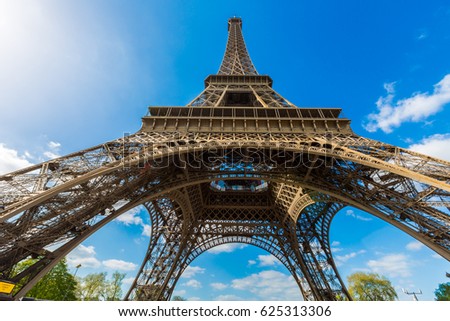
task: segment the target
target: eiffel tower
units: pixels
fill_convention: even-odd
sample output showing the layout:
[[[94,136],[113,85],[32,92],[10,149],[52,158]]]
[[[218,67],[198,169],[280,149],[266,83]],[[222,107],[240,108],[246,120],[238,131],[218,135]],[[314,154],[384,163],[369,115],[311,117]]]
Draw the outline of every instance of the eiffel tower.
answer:
[[[352,300],[337,270],[330,248],[329,232],[333,217],[345,206],[351,206],[371,214],[407,233],[450,261],[450,163],[405,149],[362,137],[352,132],[349,119],[340,117],[340,108],[299,108],[272,89],[272,78],[257,73],[245,46],[241,18],[229,18],[228,23],[228,38],[225,54],[218,73],[207,77],[204,90],[186,106],[150,107],[139,131],[131,135],[1,176],[0,181],[0,278],[17,284],[18,290],[13,298],[23,297],[31,287],[74,248],[115,218],[139,205],[145,206],[151,220],[151,236],[145,257],[125,300],[169,300],[179,278],[192,261],[202,253],[219,245],[234,242],[249,244],[264,249],[280,260],[292,275],[305,300]],[[17,275],[11,273],[15,264],[30,256],[37,259],[36,263]]]

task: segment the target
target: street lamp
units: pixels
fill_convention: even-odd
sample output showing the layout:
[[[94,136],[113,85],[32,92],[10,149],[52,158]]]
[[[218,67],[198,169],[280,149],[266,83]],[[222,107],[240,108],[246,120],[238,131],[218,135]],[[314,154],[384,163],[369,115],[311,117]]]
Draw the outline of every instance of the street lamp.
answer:
[[[76,275],[78,270],[82,265],[80,264],[79,263],[76,267],[76,269],[73,276],[74,276],[74,279]]]

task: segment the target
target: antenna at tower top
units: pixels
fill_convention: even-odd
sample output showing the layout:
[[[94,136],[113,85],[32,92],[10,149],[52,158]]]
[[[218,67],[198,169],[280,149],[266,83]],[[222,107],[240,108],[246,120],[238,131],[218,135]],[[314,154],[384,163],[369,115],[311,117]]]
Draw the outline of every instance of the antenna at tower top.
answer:
[[[229,18],[228,23],[228,32],[230,29],[230,27],[233,23],[238,24],[241,29],[242,29],[242,19],[239,17],[234,16],[231,18]]]

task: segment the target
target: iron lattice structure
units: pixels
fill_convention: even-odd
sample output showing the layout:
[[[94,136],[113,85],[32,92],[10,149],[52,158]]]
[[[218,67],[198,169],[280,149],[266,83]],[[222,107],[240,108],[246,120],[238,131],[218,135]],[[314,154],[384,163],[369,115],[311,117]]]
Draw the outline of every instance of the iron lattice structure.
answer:
[[[291,273],[305,300],[334,300],[351,299],[339,275],[330,250],[329,237],[330,225],[335,214],[345,206],[352,206],[378,217],[412,236],[450,261],[450,171],[448,162],[359,136],[352,132],[349,119],[339,117],[340,108],[298,108],[273,90],[271,77],[257,73],[247,52],[241,31],[243,22],[237,17],[228,20],[229,35],[224,58],[218,73],[206,78],[204,91],[185,107],[149,107],[149,114],[143,118],[142,128],[135,134],[14,172],[0,177],[0,270],[3,278],[23,285],[14,298],[20,298],[62,258],[88,237],[123,213],[139,205],[144,205],[151,218],[151,236],[147,253],[134,282],[126,296],[126,300],[168,300],[179,278],[188,265],[200,254],[218,245],[233,242],[250,244],[268,251],[280,260]],[[11,275],[14,265],[30,256],[37,258],[37,263],[15,276]]]

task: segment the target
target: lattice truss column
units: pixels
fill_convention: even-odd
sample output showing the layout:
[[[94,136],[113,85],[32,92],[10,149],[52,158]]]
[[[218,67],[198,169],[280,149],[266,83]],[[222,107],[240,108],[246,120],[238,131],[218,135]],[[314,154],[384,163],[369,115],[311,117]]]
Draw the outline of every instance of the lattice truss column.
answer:
[[[13,266],[28,256],[39,257],[39,262],[12,280],[29,280],[22,294],[54,264],[83,240],[128,208],[160,198],[182,188],[219,180],[263,180],[271,183],[280,183],[303,188],[314,199],[312,191],[331,196],[334,202],[354,206],[378,217],[406,232],[434,250],[446,259],[450,259],[450,221],[449,217],[450,195],[450,163],[406,150],[353,135],[333,136],[314,134],[221,133],[140,133],[9,174],[0,177],[0,270],[4,278],[10,278]],[[316,256],[317,263],[302,254],[307,247],[303,248],[302,241],[308,240],[313,251],[320,245],[320,255],[327,258],[326,234],[320,224],[306,230],[301,229],[303,222],[295,231],[300,254],[307,269],[312,271],[324,261]],[[211,222],[201,217],[195,231],[206,231]],[[247,157],[251,157],[252,167],[237,167]],[[309,218],[301,214],[298,221],[313,220],[313,213],[308,213]],[[294,238],[291,233],[282,240],[292,245]],[[185,243],[200,244],[198,239],[187,239]],[[307,283],[316,284],[318,289],[322,289],[321,280]],[[331,285],[337,277],[325,275]],[[189,261],[188,251],[179,255]],[[170,272],[177,277],[183,268]],[[340,286],[331,286],[332,292],[337,293]],[[313,292],[315,299],[324,298]],[[207,212],[192,209],[192,213]],[[307,231],[316,231],[316,236]],[[173,212],[179,211],[175,205]],[[219,164],[228,164],[225,168]]]
[[[171,295],[177,279],[182,272],[187,266],[186,260],[196,243],[198,237],[198,223],[195,221],[194,210],[198,211],[201,200],[201,195],[195,186],[171,192],[167,197],[152,201],[145,204],[145,206],[149,212],[152,224],[150,242],[146,256],[135,280],[125,298],[127,300],[168,300]]]
[[[297,238],[301,248],[301,252],[307,267],[315,293],[311,293],[312,298],[322,300],[347,300],[351,298],[338,272],[331,252],[329,240],[329,232],[331,220],[338,211],[342,209],[343,205],[331,202],[329,197],[323,197],[319,194],[312,197],[317,201],[304,209],[300,215],[297,224]]]
[[[302,291],[305,299],[310,300],[352,300],[346,289],[338,273],[332,257],[328,236],[330,223],[334,215],[344,206],[333,203],[330,197],[314,192],[308,192],[297,186],[283,183],[281,184],[274,184],[273,190],[277,210],[281,213],[286,213],[284,217],[285,222],[294,223],[296,236],[295,241],[292,241],[292,256],[296,258],[296,274],[304,276],[304,283],[308,283],[308,287],[302,286],[309,291]]]

